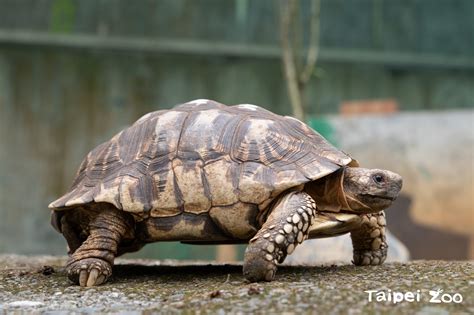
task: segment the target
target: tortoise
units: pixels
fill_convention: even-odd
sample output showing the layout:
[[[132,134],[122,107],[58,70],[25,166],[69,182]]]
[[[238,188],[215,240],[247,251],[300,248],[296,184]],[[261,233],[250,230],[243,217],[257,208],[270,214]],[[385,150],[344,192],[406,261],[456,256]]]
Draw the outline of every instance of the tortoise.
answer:
[[[147,243],[159,241],[177,241],[194,244],[217,244],[248,243],[244,257],[243,274],[250,281],[270,281],[274,278],[277,266],[305,239],[339,235],[350,232],[353,244],[353,263],[357,265],[379,265],[385,260],[387,251],[384,210],[395,200],[402,186],[402,177],[387,170],[361,168],[356,160],[334,147],[309,126],[294,118],[275,114],[256,105],[246,104],[229,106],[210,100],[195,100],[170,109],[148,113],[106,142],[99,145],[87,155],[80,166],[69,192],[49,205],[53,227],[63,235],[67,242],[70,256],[66,266],[68,277],[71,281],[82,286],[101,285],[111,276],[114,258],[124,253],[138,250]]]

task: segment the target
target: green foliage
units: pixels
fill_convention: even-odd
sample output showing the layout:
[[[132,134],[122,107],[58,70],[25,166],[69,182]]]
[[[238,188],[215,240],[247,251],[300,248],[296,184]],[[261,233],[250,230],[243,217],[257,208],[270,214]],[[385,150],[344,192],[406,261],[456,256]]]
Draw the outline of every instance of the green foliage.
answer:
[[[127,257],[138,258],[170,259],[187,260],[185,259],[210,260],[215,259],[216,251],[216,246],[212,245],[198,245],[182,244],[178,242],[158,242],[149,244],[136,253],[127,254]]]
[[[330,122],[327,119],[323,118],[310,118],[308,122],[308,125],[312,128],[318,132],[332,144],[337,147],[338,145],[337,137],[336,137],[334,129]]]
[[[54,0],[51,7],[50,24],[50,31],[57,33],[71,33],[73,29],[75,22],[75,18],[76,8],[75,3],[71,0]]]

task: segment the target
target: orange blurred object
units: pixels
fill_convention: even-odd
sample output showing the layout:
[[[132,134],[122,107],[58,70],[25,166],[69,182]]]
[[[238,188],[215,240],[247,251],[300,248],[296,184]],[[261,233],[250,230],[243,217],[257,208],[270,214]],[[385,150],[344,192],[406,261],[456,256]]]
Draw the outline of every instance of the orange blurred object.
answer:
[[[398,102],[394,99],[374,99],[372,100],[368,100],[346,101],[342,102],[340,106],[340,113],[345,116],[363,114],[372,113],[376,114],[380,114],[393,113],[398,111]]]

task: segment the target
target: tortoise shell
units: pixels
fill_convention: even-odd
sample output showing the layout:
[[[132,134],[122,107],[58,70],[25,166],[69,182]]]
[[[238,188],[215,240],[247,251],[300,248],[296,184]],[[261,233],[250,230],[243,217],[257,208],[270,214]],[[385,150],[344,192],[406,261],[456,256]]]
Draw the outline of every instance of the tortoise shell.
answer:
[[[66,210],[97,203],[110,203],[118,209],[132,213],[139,220],[148,217],[170,217],[183,213],[202,214],[217,209],[229,209],[229,215],[234,215],[234,211],[245,205],[263,211],[275,197],[284,191],[323,177],[347,165],[356,165],[356,161],[330,144],[318,133],[297,119],[278,115],[257,106],[248,104],[228,106],[209,100],[195,100],[175,107],[169,110],[161,110],[147,114],[108,141],[99,145],[88,154],[80,166],[70,191],[48,206],[54,210]]]

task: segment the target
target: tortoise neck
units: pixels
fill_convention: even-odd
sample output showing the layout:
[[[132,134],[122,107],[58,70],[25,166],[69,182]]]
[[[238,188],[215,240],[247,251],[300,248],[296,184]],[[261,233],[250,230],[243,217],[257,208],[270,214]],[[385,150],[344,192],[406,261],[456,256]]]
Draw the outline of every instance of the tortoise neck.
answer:
[[[343,209],[350,209],[345,196],[343,185],[345,167],[342,168],[331,174],[315,181],[310,182],[306,184],[304,190],[315,200],[318,211],[328,211],[337,212]]]

